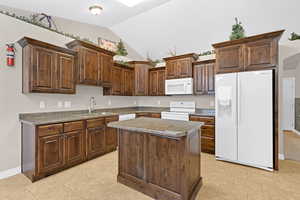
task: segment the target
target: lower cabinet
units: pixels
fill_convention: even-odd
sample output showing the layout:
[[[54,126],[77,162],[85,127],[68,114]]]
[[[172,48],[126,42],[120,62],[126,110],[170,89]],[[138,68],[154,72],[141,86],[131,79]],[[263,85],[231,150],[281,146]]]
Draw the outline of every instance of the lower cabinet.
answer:
[[[194,121],[203,122],[204,124],[201,128],[201,151],[206,153],[215,154],[215,121],[214,117],[213,117],[192,116],[194,115],[190,116],[190,121]]]
[[[161,113],[153,113],[143,112],[139,112],[141,113],[136,113],[136,116],[137,118],[142,117],[159,118],[161,118]]]
[[[48,136],[40,137],[38,141],[38,174],[41,174],[49,172],[56,170],[60,168],[64,165],[65,161],[64,160],[64,136],[62,135],[52,135]]]
[[[81,163],[85,161],[116,150],[117,146],[117,129],[107,127],[108,122],[118,121],[118,116],[109,116],[111,117],[93,119],[84,121],[80,121],[36,126],[30,124],[22,123],[22,173],[24,174],[33,181],[35,181],[73,166]]]
[[[92,158],[101,155],[105,153],[105,120],[106,119],[103,118],[99,119],[87,120],[87,158]]]

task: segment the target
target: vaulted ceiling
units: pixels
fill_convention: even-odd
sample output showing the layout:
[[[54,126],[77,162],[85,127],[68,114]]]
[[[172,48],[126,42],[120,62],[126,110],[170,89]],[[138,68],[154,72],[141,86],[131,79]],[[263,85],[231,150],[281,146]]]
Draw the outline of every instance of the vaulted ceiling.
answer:
[[[6,6],[14,8],[26,10],[39,13],[45,13],[54,16],[61,17],[73,20],[96,25],[108,27],[118,24],[132,17],[161,5],[171,0],[144,0],[140,3],[132,7],[129,7],[123,4],[118,0],[1,0],[0,4]],[[89,7],[96,4],[100,4],[103,8],[103,12],[99,15],[92,15],[89,11]]]

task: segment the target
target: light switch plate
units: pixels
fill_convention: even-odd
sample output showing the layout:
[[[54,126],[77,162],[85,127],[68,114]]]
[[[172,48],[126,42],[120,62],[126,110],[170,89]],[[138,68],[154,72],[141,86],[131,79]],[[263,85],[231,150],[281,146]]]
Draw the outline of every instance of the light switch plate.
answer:
[[[137,103],[137,101],[134,101],[134,105],[138,104]]]
[[[57,106],[58,108],[62,108],[63,106],[63,102],[62,101],[58,101]]]
[[[40,109],[45,109],[46,107],[46,105],[44,101],[40,101],[40,107],[39,105]]]
[[[214,101],[210,101],[210,105],[211,107],[215,106],[215,102]]]
[[[108,105],[111,105],[112,104],[111,100],[108,100]]]
[[[65,101],[64,103],[64,107],[67,108],[71,108],[71,101]]]
[[[157,102],[158,105],[161,105],[161,101],[159,99]]]

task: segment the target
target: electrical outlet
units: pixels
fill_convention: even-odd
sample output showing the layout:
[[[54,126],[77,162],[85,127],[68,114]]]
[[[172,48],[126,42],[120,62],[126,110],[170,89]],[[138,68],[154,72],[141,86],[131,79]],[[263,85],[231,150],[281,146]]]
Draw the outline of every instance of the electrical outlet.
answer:
[[[138,104],[137,103],[137,101],[134,101],[134,105]]]
[[[214,101],[210,101],[210,105],[211,107],[215,106],[215,102]]]
[[[46,105],[44,101],[40,101],[40,107],[39,105],[40,109],[45,109],[46,107]]]
[[[111,105],[112,102],[110,101],[112,100],[108,100],[108,105]]]
[[[60,108],[64,107],[63,106],[63,102],[62,101],[58,101],[57,103],[57,107]]]
[[[64,107],[67,108],[71,108],[71,101],[65,101],[64,103]]]
[[[158,105],[161,105],[161,101],[159,99],[157,102]]]

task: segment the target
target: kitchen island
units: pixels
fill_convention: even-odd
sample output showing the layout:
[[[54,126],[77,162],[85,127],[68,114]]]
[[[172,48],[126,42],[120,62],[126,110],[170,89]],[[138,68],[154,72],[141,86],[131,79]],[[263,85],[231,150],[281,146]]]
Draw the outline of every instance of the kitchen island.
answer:
[[[194,200],[202,185],[201,168],[201,159],[200,155],[201,149],[201,136],[200,129],[203,123],[159,119],[142,117],[137,119],[108,123],[109,127],[118,129],[119,159],[118,182],[128,186],[149,196],[157,200]]]

